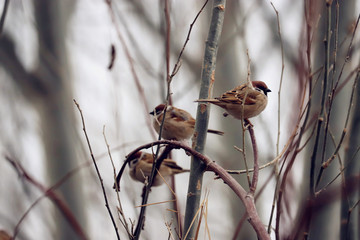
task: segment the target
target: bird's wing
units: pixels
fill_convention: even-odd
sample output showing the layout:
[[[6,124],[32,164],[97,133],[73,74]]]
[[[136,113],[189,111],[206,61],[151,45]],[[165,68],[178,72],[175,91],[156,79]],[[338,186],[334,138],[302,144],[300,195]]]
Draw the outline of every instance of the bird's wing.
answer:
[[[259,93],[256,91],[252,91],[244,92],[244,91],[240,93],[235,96],[240,100],[241,98],[241,100],[245,98],[246,95],[245,104],[246,105],[252,105],[256,104],[257,100],[257,97]],[[242,101],[241,102],[242,104]]]
[[[219,98],[218,99],[223,102],[225,103],[242,104],[243,104],[243,100],[245,99],[245,105],[251,105],[256,104],[257,100],[258,99],[256,99],[259,93],[257,91],[253,91],[249,89],[249,91],[243,90],[248,86],[245,84],[238,86],[231,90],[225,93]]]
[[[188,121],[193,119],[191,115],[185,111],[184,111],[180,109],[174,109],[170,111],[170,114],[171,118],[175,120],[176,121]]]
[[[153,156],[151,155],[153,154],[148,154],[144,155],[141,159],[141,161],[143,161],[150,164],[153,164],[154,160]]]
[[[183,168],[176,164],[176,162],[170,159],[164,159],[163,163],[162,163],[163,165],[168,167],[174,169],[182,170]]]
[[[239,95],[236,89],[228,91],[227,92],[223,94],[218,98],[217,99],[222,102],[225,103],[232,103],[241,104],[242,102],[240,98],[238,97]]]

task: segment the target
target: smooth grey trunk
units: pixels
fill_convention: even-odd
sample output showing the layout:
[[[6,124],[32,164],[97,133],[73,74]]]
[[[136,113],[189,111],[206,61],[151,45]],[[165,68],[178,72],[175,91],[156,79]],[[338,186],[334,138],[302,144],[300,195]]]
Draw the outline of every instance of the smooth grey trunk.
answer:
[[[219,41],[221,34],[225,10],[225,0],[213,0],[213,8],[210,27],[206,43],[201,80],[199,99],[211,97],[214,83],[215,81],[215,74],[216,58]],[[197,218],[196,213],[200,205],[202,185],[202,180],[205,166],[199,159],[192,157],[191,162],[191,170],[189,180],[189,184],[187,197],[184,228],[183,234],[187,234],[185,239],[193,239],[195,235],[198,221],[194,221],[194,223],[191,227],[192,219]],[[199,104],[197,110],[196,122],[193,143],[194,149],[203,154],[206,141],[206,137],[208,125],[209,113],[209,105],[203,104]]]

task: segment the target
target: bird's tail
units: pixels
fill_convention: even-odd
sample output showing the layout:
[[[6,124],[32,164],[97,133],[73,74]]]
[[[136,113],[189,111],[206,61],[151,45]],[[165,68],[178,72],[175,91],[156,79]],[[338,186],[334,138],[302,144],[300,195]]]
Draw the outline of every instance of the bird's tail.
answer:
[[[195,102],[206,103],[217,103],[220,101],[216,99],[197,99],[199,100],[195,100]]]
[[[181,168],[179,169],[172,169],[172,170],[174,174],[178,174],[183,173],[190,172],[190,169],[185,169]]]
[[[208,129],[207,132],[210,133],[220,135],[222,135],[220,136],[224,135],[224,132],[216,130],[210,129]]]

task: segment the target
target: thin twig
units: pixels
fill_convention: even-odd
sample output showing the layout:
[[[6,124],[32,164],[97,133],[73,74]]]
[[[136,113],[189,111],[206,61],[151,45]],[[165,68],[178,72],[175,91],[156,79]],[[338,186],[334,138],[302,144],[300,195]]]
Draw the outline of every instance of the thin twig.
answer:
[[[341,147],[342,144],[345,136],[347,132],[347,127],[349,118],[353,104],[354,97],[354,93],[357,86],[357,83],[360,77],[360,72],[358,72],[354,81],[354,83],[352,87],[351,98],[350,96],[350,101],[344,126],[340,140],[335,150],[335,151],[329,159],[324,162],[321,166],[320,173],[319,173],[316,185],[316,187],[319,183],[324,169],[328,167],[332,161],[336,156]]]
[[[175,240],[175,236],[174,238],[172,231],[171,230],[171,222],[169,223],[165,221],[165,225],[169,233],[169,235],[168,240],[173,239],[171,240]]]
[[[250,176],[248,169],[247,158],[246,159],[245,138],[245,132],[246,130],[245,125],[247,124],[247,120],[246,122],[242,117],[241,121],[242,131],[242,140],[243,138],[242,145],[242,151],[246,173],[249,188],[251,187],[251,183]],[[251,57],[250,59],[248,48],[247,50],[247,56],[248,60],[247,71],[247,83],[246,83],[250,88],[247,89],[251,89],[252,85],[250,77],[251,75]],[[246,101],[243,101],[242,104],[242,116],[244,116],[245,104]],[[248,91],[246,91],[244,97],[244,99],[247,99]]]
[[[280,24],[280,20],[279,13],[271,1],[270,3],[274,10],[276,14],[277,19],[277,23],[279,39],[280,43],[281,51],[281,60],[282,58],[281,73],[279,86],[278,95],[278,135],[277,133],[276,155],[279,155],[279,151],[280,133],[280,125],[281,121],[280,116],[281,116],[280,112],[281,100],[281,93],[283,78],[284,71],[285,67],[284,58],[284,50],[281,32]]]
[[[273,176],[273,172],[270,172],[269,176],[268,177],[264,182],[264,183],[261,187],[257,192],[255,195],[254,200],[256,204],[256,200],[257,201],[264,191],[267,185],[268,186],[270,182],[270,181]],[[234,240],[238,239],[238,236],[243,225],[247,217],[247,214],[245,213],[244,212],[238,223],[235,231],[232,238]]]
[[[8,156],[5,156],[5,158],[15,169],[21,176],[25,177],[26,180],[44,193],[44,195],[35,201],[32,205],[33,207],[45,196],[52,200],[55,205],[56,205],[67,220],[69,224],[74,230],[78,235],[83,240],[87,239],[86,235],[81,226],[78,222],[68,206],[56,192],[51,188],[47,188],[40,183],[31,176],[19,162],[15,160]],[[25,218],[32,208],[31,206],[25,213],[15,227],[13,235],[13,239],[15,239],[19,231],[20,224]]]
[[[320,107],[320,111],[316,126],[315,138],[313,148],[311,151],[312,153],[310,159],[310,170],[309,191],[309,195],[310,199],[314,199],[315,195],[315,190],[316,186],[315,175],[317,155],[319,149],[321,130],[323,124],[325,119],[324,118],[326,109],[325,108],[325,102],[327,93],[328,83],[330,71],[329,66],[330,68],[330,58],[331,36],[331,9],[332,1],[326,1],[326,30],[324,42],[325,53],[324,76],[322,82],[322,93]],[[307,239],[309,231],[312,218],[312,214],[313,210],[311,207],[307,216],[304,232],[305,236]]]
[[[304,63],[305,69],[300,69],[304,72],[300,72],[299,76],[303,76],[306,81],[301,101],[300,108],[301,113],[300,113],[295,127],[293,131],[293,135],[300,129],[297,141],[294,142],[294,146],[290,148],[285,154],[283,163],[279,173],[281,173],[285,163],[285,159],[290,153],[291,149],[295,149],[295,150],[287,166],[286,167],[278,189],[278,199],[276,203],[276,217],[275,236],[277,240],[280,239],[280,224],[282,208],[281,206],[283,193],[284,193],[288,175],[294,163],[296,157],[301,140],[306,129],[307,121],[308,123],[311,107],[312,91],[313,77],[312,73],[311,52],[312,41],[313,31],[313,27],[311,19],[310,20],[311,14],[308,12],[312,9],[307,5],[309,2],[305,0],[305,9],[306,31],[306,63]],[[308,102],[303,110],[304,103],[306,96],[306,85],[308,85]],[[301,126],[299,125],[304,115],[304,119]],[[293,139],[295,139],[295,135]]]
[[[138,147],[131,152],[128,156],[131,156],[139,151],[143,149],[151,148],[157,145],[161,145],[165,144],[170,147],[176,149],[182,149],[189,153],[204,163],[208,169],[212,171],[220,177],[235,193],[241,200],[245,206],[248,216],[248,220],[256,232],[259,239],[270,239],[270,238],[265,229],[257,213],[254,201],[254,196],[248,194],[242,186],[230,175],[226,171],[226,170],[204,155],[191,148],[191,147],[181,142],[172,140],[159,140]]]
[[[179,70],[180,65],[180,61],[186,46],[189,40],[192,28],[200,14],[206,5],[207,1],[198,13],[195,18],[191,25],[188,33],[187,38],[179,55],[178,60],[173,69],[173,70],[170,76],[170,36],[171,28],[170,15],[168,3],[168,0],[166,0],[165,3],[165,10],[164,8],[166,23],[166,69],[167,75],[166,79],[167,84],[166,105],[170,104],[171,105],[172,103],[170,87],[173,78]],[[135,232],[135,238],[138,238],[141,232],[143,224],[147,200],[151,186],[151,184],[149,184],[146,189],[144,194],[143,201],[143,205],[146,205],[140,210],[139,220]],[[156,169],[155,165],[160,168],[161,160],[159,165],[156,160],[158,155],[159,147],[156,152],[155,160],[149,180],[152,184],[152,182],[156,173],[155,169]],[[160,128],[158,139],[160,140],[161,138],[164,122],[166,113],[166,106],[163,114],[163,119]],[[181,225],[181,221],[179,221],[180,227]]]
[[[253,147],[254,169],[253,177],[251,183],[249,195],[250,194],[254,196],[257,187],[259,171],[258,156],[258,151],[255,136],[253,128],[249,123],[249,122],[246,121],[248,125],[248,128],[252,144]]]
[[[115,220],[113,216],[110,208],[109,205],[106,193],[105,188],[103,184],[103,180],[102,178],[96,162],[88,136],[86,130],[85,123],[82,111],[80,107],[80,106],[74,98],[73,100],[79,111],[81,118],[83,129],[84,134],[87,142],[88,147],[90,152],[91,158],[93,161],[94,166],[96,170],[97,175],[99,179],[103,194],[105,202],[106,209],[107,209],[113,225],[114,227],[117,238],[118,239],[120,240],[120,236],[119,235],[117,226]]]
[[[166,81],[167,87],[166,102],[166,106],[165,110],[163,114],[163,119],[161,127],[160,125],[161,131],[159,134],[159,139],[161,139],[161,135],[163,127],[164,127],[167,104],[172,105],[173,103],[171,91],[171,87],[172,77],[173,76],[177,73],[180,68],[180,64],[178,68],[176,63],[172,74],[170,76],[170,62],[171,40],[171,24],[170,11],[169,0],[165,0],[165,5],[164,10],[166,26],[166,33],[165,50],[166,60],[165,58],[166,64]],[[171,175],[171,181],[172,187],[170,188],[175,197],[175,201],[173,205],[174,208],[177,214],[177,216],[176,220],[178,224],[179,228],[179,234],[182,235],[182,222],[180,216],[180,214],[178,208],[179,204],[177,200],[175,191],[176,191],[175,177]],[[182,53],[181,52],[178,58],[178,61],[180,61]],[[171,158],[171,153],[169,153],[169,157]],[[153,168],[155,167],[155,163],[154,161]],[[184,45],[183,50],[185,47]]]
[[[146,206],[150,206],[162,204],[172,202],[176,201],[174,200],[176,199],[172,199],[170,200],[163,201],[152,203],[148,203],[144,205],[135,206],[135,208],[143,207]]]
[[[330,55],[331,33],[331,7],[332,1],[327,1],[326,4],[327,9],[326,28],[326,36],[324,40],[325,50],[325,60],[324,58],[325,63],[324,76],[322,84],[322,94],[320,106],[320,111],[316,130],[314,146],[312,152],[311,159],[310,157],[311,162],[310,171],[310,182],[309,180],[310,186],[309,185],[310,192],[310,196],[313,197],[315,193],[316,182],[315,181],[315,167],[319,141],[320,139],[320,135],[321,125],[323,124],[324,120],[325,101],[326,95],[329,76]]]
[[[191,228],[194,224],[199,214],[199,213],[202,209],[202,204],[201,204],[195,213],[189,226],[189,227],[185,233],[184,238],[185,239],[187,238],[190,232]],[[196,233],[198,229],[198,227],[195,232],[195,236],[196,234]]]
[[[179,54],[176,64],[175,64],[172,72],[169,79],[171,81],[174,76],[175,76],[178,71],[180,67],[180,62],[185,49],[187,44],[190,39],[190,35],[193,27],[198,18],[203,10],[207,4],[209,0],[206,0],[199,12],[197,14],[193,21],[190,25],[190,26],[186,39],[182,48]]]
[[[351,214],[356,207],[359,206],[360,200],[360,198],[348,211],[347,219],[346,224],[346,234],[347,236],[349,231],[349,227],[351,216]]]
[[[50,187],[48,189],[45,193],[44,191],[42,195],[35,200],[24,213],[18,222],[14,229],[14,233],[15,232],[19,231],[17,230],[22,222],[31,211],[40,201],[46,197],[47,197],[47,192],[56,190],[58,188],[73,176],[79,172],[83,168],[91,166],[92,162],[92,160],[88,161],[86,161],[70,171],[61,178],[60,180]],[[98,159],[104,156],[105,156],[105,154],[101,154],[96,158]],[[115,150],[118,148],[123,147],[123,146],[124,145],[116,147],[112,149]]]
[[[338,42],[338,17],[339,13],[338,2],[337,3],[336,11],[335,36],[334,56],[333,71],[333,75],[331,83],[331,87],[332,89],[329,95],[329,99],[327,104],[328,106],[328,114],[326,114],[325,125],[323,141],[323,147],[322,151],[321,162],[322,166],[318,175],[317,181],[315,187],[315,189],[318,185],[320,181],[324,168],[325,164],[326,166],[329,165],[324,163],[325,159],[325,152],[327,144],[328,127],[329,127],[330,118],[332,110],[332,106],[335,98],[335,93],[336,91],[342,75],[344,67],[347,62],[348,61],[344,61],[344,63],[338,78],[335,84],[335,86],[333,86],[333,79],[335,75],[336,63],[337,48]],[[350,50],[352,46],[352,42],[351,40],[348,50],[347,57],[348,57],[350,53],[349,50]],[[344,131],[341,138],[340,142],[342,142],[344,136],[345,136]],[[341,146],[341,144],[338,145]],[[337,151],[339,150],[338,148]]]
[[[353,46],[353,42],[355,38],[356,34],[356,30],[357,30],[360,19],[360,15],[359,13],[354,30],[348,47],[346,56],[342,66],[340,70],[340,72],[336,83],[336,87],[340,81],[340,80],[342,77],[343,71],[346,65],[350,60],[351,53]]]
[[[132,239],[133,237],[133,236],[130,231],[126,218],[124,214],[120,198],[119,193],[119,191],[116,191],[117,198],[118,202],[118,212],[121,216],[122,217],[121,219],[119,215],[119,219],[121,223],[125,229],[127,233],[129,238]],[[117,184],[116,179],[116,170],[115,166],[111,153],[110,146],[108,143],[105,132],[105,124],[103,127],[103,133],[104,139],[107,149],[110,160],[113,168],[114,178],[115,184]],[[118,190],[118,185],[117,188]]]
[[[281,106],[281,93],[283,78],[284,70],[285,66],[284,61],[284,51],[282,38],[280,24],[280,20],[279,13],[272,2],[270,2],[270,3],[274,10],[276,14],[277,20],[278,33],[280,42],[281,52],[282,65],[281,66],[281,73],[279,86],[278,95],[278,129],[276,147],[276,155],[279,155],[280,132],[281,120],[281,116],[280,112]],[[271,233],[271,229],[272,219],[274,215],[275,208],[275,204],[278,197],[278,190],[279,189],[275,188],[272,205],[269,222],[268,224],[268,228],[267,230],[269,234]],[[280,177],[278,167],[278,162],[276,162],[274,168],[276,181],[277,183],[280,181]],[[276,184],[276,188],[280,185]]]
[[[147,99],[146,99],[144,90],[141,84],[136,71],[135,68],[133,58],[132,58],[129,50],[123,37],[121,33],[112,8],[112,4],[110,0],[106,0],[107,5],[108,5],[111,18],[112,21],[115,27],[115,29],[119,39],[122,46],[127,59],[130,66],[130,69],[136,85],[138,91],[144,107],[146,113],[145,116],[147,123],[148,129],[151,135],[155,140],[156,138],[155,134],[152,128],[151,119],[148,113],[150,112],[149,110],[148,103]]]
[[[276,163],[281,159],[288,148],[289,148],[290,144],[293,140],[293,139],[296,135],[296,133],[290,136],[286,144],[283,148],[280,154],[275,158],[269,162],[261,166],[259,166],[259,170],[263,169]],[[230,174],[243,174],[248,172],[252,172],[255,170],[253,169],[247,169],[249,170],[244,169],[242,170],[228,170],[226,171]],[[235,146],[234,147],[241,152],[241,151],[243,151]]]
[[[321,160],[322,165],[317,179],[316,186],[314,187],[317,187],[319,183],[322,176],[324,170],[331,162],[335,157],[341,146],[341,144],[345,136],[346,132],[346,128],[349,117],[350,109],[351,109],[354,90],[354,86],[353,86],[350,104],[345,123],[345,126],[339,143],[338,146],[335,151],[335,154],[333,155],[325,162],[325,151],[327,139],[328,127],[333,103],[337,89],[339,83],[343,72],[343,70],[350,57],[350,52],[352,48],[352,45],[355,34],[358,24],[360,16],[360,15],[359,15],[350,43],[348,48],[347,55],[344,62],[340,73],[335,85],[332,89],[331,94],[330,92],[329,99],[328,108],[329,108],[325,123],[326,123],[325,128],[324,138],[323,149]],[[339,11],[338,7],[338,3],[337,1],[336,16],[336,27],[338,27],[338,11]],[[337,49],[337,33],[338,29],[335,29],[335,50],[338,50]],[[335,51],[334,55],[334,69],[335,67],[336,55],[336,51]],[[356,76],[355,81],[355,83],[357,78]]]
[[[303,227],[306,223],[309,214],[314,214],[318,213],[326,208],[331,204],[341,199],[341,194],[342,183],[334,186],[322,192],[314,198],[308,200],[302,205],[301,212],[298,213],[300,217],[298,223],[294,227],[294,232],[291,233],[293,236],[284,237],[287,239],[304,239],[308,235],[300,237],[299,235],[302,233],[308,234],[308,232],[303,232],[304,228]],[[360,179],[359,176],[355,176],[350,178],[348,183],[345,187],[347,192],[358,192],[358,183]]]
[[[211,237],[210,232],[210,231],[208,223],[208,202],[209,202],[208,198],[206,198],[205,207],[204,219],[205,221],[205,236],[204,236],[205,238],[207,233],[209,237],[209,240],[211,240],[210,235]]]
[[[5,22],[5,20],[8,8],[10,1],[11,0],[5,0],[4,3],[3,11],[1,16],[0,23],[0,38],[2,34],[3,33],[3,29]]]
[[[196,230],[195,234],[194,239],[198,239],[198,237],[201,225],[202,219],[204,215],[204,205],[206,198],[202,201],[200,208],[199,219],[199,220],[197,224]]]
[[[161,168],[160,167],[163,161],[168,155],[172,149],[172,148],[167,146],[159,157],[158,156],[160,150],[160,146],[158,145],[155,156],[154,157],[154,162],[152,167],[152,171],[149,178],[148,183],[145,187],[144,185],[145,191],[143,195],[142,204],[137,225],[135,229],[134,235],[134,239],[139,239],[141,231],[142,231],[145,219],[146,206],[151,188],[158,172],[157,170]],[[127,157],[127,162],[129,158],[130,159],[131,159],[131,155],[130,153]]]
[[[332,183],[336,181],[338,177],[342,175],[345,170],[346,170],[348,166],[355,158],[357,154],[360,150],[360,145],[356,150],[352,158],[348,162],[340,171],[332,180],[319,190],[315,193],[316,196],[320,194],[320,193],[328,188]]]

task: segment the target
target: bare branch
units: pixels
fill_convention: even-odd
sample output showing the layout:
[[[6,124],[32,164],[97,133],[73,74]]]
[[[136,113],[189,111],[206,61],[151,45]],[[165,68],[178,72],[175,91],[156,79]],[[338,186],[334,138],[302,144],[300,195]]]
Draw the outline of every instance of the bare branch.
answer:
[[[5,158],[14,168],[21,176],[25,177],[26,180],[33,185],[43,192],[45,196],[52,200],[55,205],[56,205],[67,220],[70,225],[81,239],[85,240],[87,239],[86,235],[81,226],[76,219],[76,218],[72,213],[70,209],[58,194],[51,188],[47,188],[40,183],[31,176],[19,162],[15,160],[8,156],[5,156]],[[20,224],[24,219],[27,214],[32,208],[30,207],[20,220],[16,226],[14,231],[13,238],[15,239],[17,235],[19,230]],[[34,206],[40,201],[42,197],[41,197],[32,204]]]
[[[189,153],[204,163],[207,169],[214,172],[216,174],[228,185],[241,200],[245,206],[248,216],[248,220],[253,227],[257,234],[259,239],[270,239],[270,238],[265,229],[257,213],[256,208],[254,201],[254,196],[248,194],[245,190],[231,175],[226,172],[226,170],[204,155],[185,144],[178,141],[170,140],[159,140],[138,147],[128,154],[128,158],[131,158],[132,155],[143,149],[151,148],[157,145],[162,145],[164,144],[172,148],[177,149],[182,149]]]
[[[115,220],[113,216],[110,208],[109,205],[106,193],[105,188],[103,184],[103,180],[102,178],[96,162],[95,158],[93,154],[91,145],[86,130],[84,118],[80,106],[75,99],[73,100],[79,111],[81,118],[83,129],[84,134],[87,142],[88,147],[90,152],[91,158],[93,161],[94,166],[101,185],[102,191],[104,196],[105,204],[105,205],[107,209],[113,225],[115,230],[116,235],[118,240],[120,240],[120,236],[119,235],[117,226]]]
[[[119,212],[122,218],[121,219],[119,215],[119,219],[126,231],[130,239],[133,237],[131,233],[125,216],[124,213],[120,199],[119,193],[120,192],[116,191],[117,198],[119,206],[118,207],[118,214]],[[110,146],[108,143],[105,132],[105,124],[103,127],[103,133],[105,144],[106,144],[109,157],[114,171],[114,178],[115,184],[117,184],[116,179],[116,170],[113,159],[112,158],[110,147]],[[117,187],[118,189],[118,186]]]

